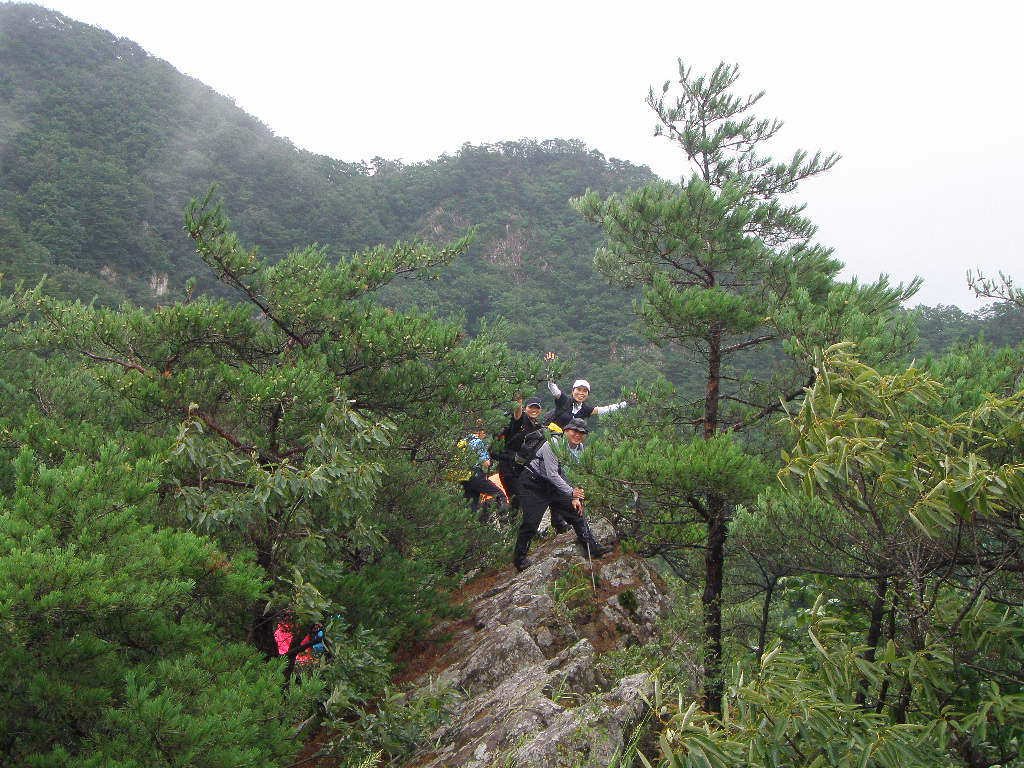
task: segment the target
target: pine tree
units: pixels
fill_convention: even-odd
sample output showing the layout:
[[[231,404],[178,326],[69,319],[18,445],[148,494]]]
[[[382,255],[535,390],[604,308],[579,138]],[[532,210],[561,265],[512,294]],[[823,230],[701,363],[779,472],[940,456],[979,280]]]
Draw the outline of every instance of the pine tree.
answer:
[[[29,411],[23,425],[5,431],[5,439],[20,442],[13,487],[0,500],[0,621],[6,633],[0,651],[0,752],[11,765],[268,765],[294,752],[289,715],[306,707],[317,686],[281,695],[281,663],[269,664],[249,645],[237,641],[235,626],[266,587],[263,576],[248,558],[228,558],[208,537],[156,525],[159,487],[166,471],[160,454],[153,455],[144,437],[110,433],[94,426],[54,421]]]
[[[499,341],[500,329],[486,329],[469,341],[459,324],[414,311],[396,312],[374,301],[373,291],[399,276],[421,276],[465,250],[468,240],[441,249],[418,241],[379,247],[333,262],[319,245],[300,249],[274,265],[240,243],[218,205],[208,198],[189,209],[186,225],[199,253],[219,281],[237,293],[238,303],[196,296],[153,310],[126,308],[114,310],[57,301],[36,290],[21,297],[24,308],[40,319],[33,327],[38,341],[81,355],[140,431],[173,436],[172,479],[163,489],[165,522],[214,535],[229,557],[253,557],[271,588],[252,603],[246,637],[269,658],[278,654],[273,627],[288,613],[309,624],[344,612],[343,577],[387,562],[426,561],[453,573],[480,534],[471,533],[455,546],[447,530],[465,527],[451,484],[438,484],[461,431],[474,416],[486,414],[538,376]],[[385,633],[405,619],[423,621],[440,577],[414,583],[406,577],[405,614],[390,618]],[[419,487],[424,503],[432,503],[433,525],[412,530],[416,518],[399,504]]]
[[[759,424],[814,383],[814,371],[806,352],[818,345],[845,338],[858,338],[872,359],[889,359],[906,349],[913,339],[909,324],[892,313],[918,286],[890,286],[884,278],[867,286],[837,283],[836,276],[841,266],[828,249],[813,243],[816,227],[802,215],[803,205],[786,202],[800,182],[830,170],[839,156],[796,152],[790,161],[778,163],[762,153],[764,144],[774,137],[783,124],[749,114],[763,94],[739,98],[730,92],[739,75],[738,67],[721,64],[708,76],[696,76],[680,61],[677,98],[668,102],[670,83],[647,100],[659,119],[659,131],[680,146],[694,172],[682,184],[658,183],[606,200],[591,192],[573,202],[579,213],[604,228],[608,243],[596,253],[596,264],[611,280],[644,290],[636,309],[651,340],[677,350],[703,368],[704,392],[690,421],[705,441],[723,432],[737,433]],[[704,524],[704,607],[706,707],[717,712],[721,698],[721,606],[728,521],[738,497],[709,486],[696,494],[682,495],[680,518]],[[759,369],[758,351],[781,347],[789,354],[789,365]]]

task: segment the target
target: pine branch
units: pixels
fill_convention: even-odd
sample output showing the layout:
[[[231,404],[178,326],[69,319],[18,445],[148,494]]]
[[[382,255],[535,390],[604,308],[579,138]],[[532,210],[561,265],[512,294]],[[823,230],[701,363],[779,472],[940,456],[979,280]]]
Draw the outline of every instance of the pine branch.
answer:
[[[134,370],[145,375],[149,372],[137,363],[125,361],[97,355],[83,350],[82,354],[95,361],[112,363],[120,366],[126,370]]]
[[[266,455],[258,450],[254,445],[242,442],[239,438],[220,425],[210,415],[198,410],[193,411],[209,428],[228,442],[239,451],[249,455],[255,453],[263,464],[275,464],[280,457],[275,456],[271,457]]]
[[[761,420],[770,414],[783,410],[785,403],[791,402],[801,395],[814,384],[815,378],[815,374],[812,373],[806,384],[799,389],[789,393],[780,398],[779,402],[772,405],[766,406],[757,413],[745,420],[729,427],[729,431],[737,432]]]
[[[222,484],[240,488],[253,489],[257,486],[248,482],[235,480],[227,478],[204,478],[204,481],[210,483]]]
[[[777,338],[774,334],[770,335],[765,335],[753,338],[721,349],[720,354],[724,355],[733,352],[768,341],[771,341]]]

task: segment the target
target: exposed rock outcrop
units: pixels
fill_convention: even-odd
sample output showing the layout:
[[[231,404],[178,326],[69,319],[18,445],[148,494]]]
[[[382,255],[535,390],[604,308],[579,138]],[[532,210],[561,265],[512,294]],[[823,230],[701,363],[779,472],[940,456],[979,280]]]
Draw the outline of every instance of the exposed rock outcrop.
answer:
[[[481,578],[467,586],[469,617],[437,628],[433,634],[438,642],[420,659],[419,677],[433,676],[456,687],[465,695],[448,723],[431,736],[435,750],[418,756],[407,765],[421,768],[483,768],[493,766],[607,766],[646,711],[644,697],[650,682],[643,673],[615,681],[604,679],[596,660],[599,652],[652,638],[655,620],[668,608],[668,598],[651,568],[643,559],[618,553],[593,561],[593,570],[568,533],[534,549],[532,566],[518,574],[510,569],[491,579]],[[594,525],[599,540],[608,541],[610,532]]]

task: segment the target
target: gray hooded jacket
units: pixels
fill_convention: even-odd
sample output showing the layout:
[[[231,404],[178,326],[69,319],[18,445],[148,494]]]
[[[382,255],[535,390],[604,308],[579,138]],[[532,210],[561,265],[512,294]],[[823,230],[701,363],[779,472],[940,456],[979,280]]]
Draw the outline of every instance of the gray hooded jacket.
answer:
[[[535,477],[547,480],[554,486],[561,495],[571,498],[573,489],[560,473],[560,462],[553,452],[549,443],[545,443],[538,451],[535,457],[526,467]]]

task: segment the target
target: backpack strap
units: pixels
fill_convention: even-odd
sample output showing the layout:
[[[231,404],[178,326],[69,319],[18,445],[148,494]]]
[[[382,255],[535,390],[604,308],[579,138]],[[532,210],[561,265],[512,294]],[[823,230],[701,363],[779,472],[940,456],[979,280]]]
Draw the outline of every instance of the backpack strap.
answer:
[[[536,457],[542,447],[548,443],[548,438],[544,433],[544,429],[541,428],[533,431],[539,434],[540,438],[535,445],[521,462],[520,467],[521,471],[527,471],[536,478],[538,476],[528,467]]]

